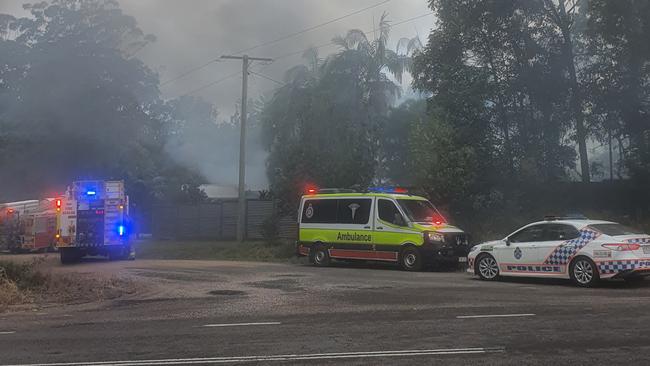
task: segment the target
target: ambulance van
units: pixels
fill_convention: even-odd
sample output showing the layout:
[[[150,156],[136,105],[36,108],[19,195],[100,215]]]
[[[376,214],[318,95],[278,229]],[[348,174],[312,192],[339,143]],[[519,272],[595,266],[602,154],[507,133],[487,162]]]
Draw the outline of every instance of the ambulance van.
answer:
[[[297,244],[297,254],[308,257],[315,266],[327,266],[332,259],[382,261],[399,263],[404,270],[413,271],[421,270],[425,266],[448,266],[466,262],[469,248],[467,235],[460,229],[448,223],[436,208],[425,198],[409,194],[405,188],[376,188],[361,192],[344,189],[311,189],[301,199],[298,217],[299,234]]]

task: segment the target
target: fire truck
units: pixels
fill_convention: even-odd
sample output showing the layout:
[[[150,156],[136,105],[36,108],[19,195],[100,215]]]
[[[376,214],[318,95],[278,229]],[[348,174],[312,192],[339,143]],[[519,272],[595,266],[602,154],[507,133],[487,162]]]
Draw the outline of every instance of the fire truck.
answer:
[[[14,253],[52,250],[55,248],[56,234],[56,213],[54,205],[55,198],[40,200],[32,200],[6,203],[0,204],[0,248]]]
[[[113,260],[120,260],[133,258],[129,236],[130,223],[129,218],[129,202],[125,190],[123,181],[78,181],[73,183],[64,196],[55,200],[56,212],[56,246],[60,253],[61,262],[65,264],[75,262],[87,255],[97,255],[106,256]]]

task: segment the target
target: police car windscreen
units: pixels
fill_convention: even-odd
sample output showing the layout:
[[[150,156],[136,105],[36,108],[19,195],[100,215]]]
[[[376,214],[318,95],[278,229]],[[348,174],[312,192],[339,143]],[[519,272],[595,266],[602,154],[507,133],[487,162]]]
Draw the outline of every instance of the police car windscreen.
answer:
[[[423,200],[411,200],[397,199],[398,202],[403,210],[407,215],[411,222],[432,222],[436,218],[442,217],[440,213],[436,209],[429,201]]]
[[[606,224],[596,224],[590,225],[590,227],[606,235],[613,236],[618,236],[639,234],[643,234],[643,232],[639,230],[632,228],[619,224],[611,223]]]

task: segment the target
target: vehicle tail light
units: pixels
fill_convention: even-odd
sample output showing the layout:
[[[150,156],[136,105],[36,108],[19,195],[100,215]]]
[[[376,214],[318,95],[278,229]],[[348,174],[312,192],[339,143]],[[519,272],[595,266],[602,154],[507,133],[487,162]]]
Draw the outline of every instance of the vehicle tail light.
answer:
[[[613,244],[603,244],[602,247],[612,250],[617,251],[633,251],[637,250],[641,248],[641,244],[620,243],[617,243]]]

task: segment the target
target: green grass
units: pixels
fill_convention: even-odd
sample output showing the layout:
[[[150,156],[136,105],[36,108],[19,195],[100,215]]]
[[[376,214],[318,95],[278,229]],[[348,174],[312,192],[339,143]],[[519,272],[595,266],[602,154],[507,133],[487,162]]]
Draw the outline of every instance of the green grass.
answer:
[[[295,260],[295,243],[287,241],[271,244],[264,242],[245,242],[240,244],[236,242],[224,241],[165,240],[150,239],[135,243],[136,255],[137,259],[180,259],[203,260],[233,260],[256,261],[285,262]]]

